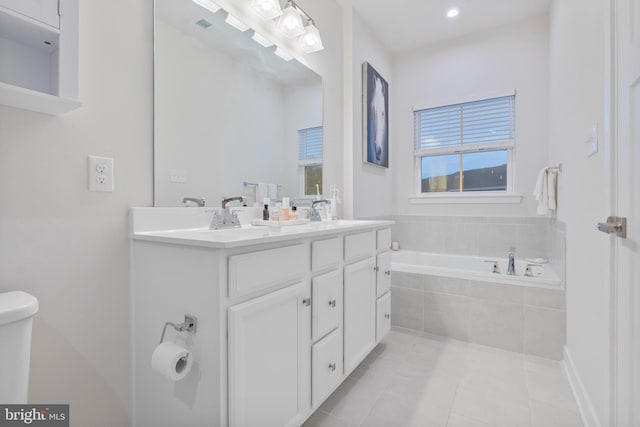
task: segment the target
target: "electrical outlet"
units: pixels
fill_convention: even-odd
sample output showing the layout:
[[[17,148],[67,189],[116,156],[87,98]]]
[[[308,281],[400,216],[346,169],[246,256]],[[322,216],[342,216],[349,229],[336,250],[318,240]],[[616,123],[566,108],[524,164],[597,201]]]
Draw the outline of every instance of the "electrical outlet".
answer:
[[[100,157],[89,155],[88,158],[88,187],[89,191],[108,192],[113,192],[113,158]]]

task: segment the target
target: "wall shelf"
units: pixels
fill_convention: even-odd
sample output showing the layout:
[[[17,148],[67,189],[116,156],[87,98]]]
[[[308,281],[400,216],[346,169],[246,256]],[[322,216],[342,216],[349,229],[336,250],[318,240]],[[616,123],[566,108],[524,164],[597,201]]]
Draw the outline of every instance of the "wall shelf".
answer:
[[[81,102],[75,99],[62,97],[19,87],[0,82],[0,104],[51,115],[60,115],[81,107]]]
[[[19,0],[0,0],[0,64],[0,104],[12,107],[53,115],[60,115],[80,107],[81,103],[77,100],[78,94],[78,0],[59,0],[64,2],[60,6],[57,0],[33,0],[27,3]],[[63,13],[59,15],[60,8]]]

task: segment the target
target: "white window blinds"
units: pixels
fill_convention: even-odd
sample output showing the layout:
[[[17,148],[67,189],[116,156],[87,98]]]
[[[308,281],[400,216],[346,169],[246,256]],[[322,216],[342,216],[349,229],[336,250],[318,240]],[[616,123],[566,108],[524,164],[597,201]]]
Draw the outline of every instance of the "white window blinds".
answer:
[[[515,96],[508,96],[445,106],[414,111],[414,124],[415,152],[416,156],[443,151],[452,152],[475,151],[489,148],[508,147],[513,146],[514,141],[515,103]]]
[[[314,161],[318,162],[322,161],[323,141],[323,126],[304,129],[300,129],[298,132],[299,146],[299,161]]]

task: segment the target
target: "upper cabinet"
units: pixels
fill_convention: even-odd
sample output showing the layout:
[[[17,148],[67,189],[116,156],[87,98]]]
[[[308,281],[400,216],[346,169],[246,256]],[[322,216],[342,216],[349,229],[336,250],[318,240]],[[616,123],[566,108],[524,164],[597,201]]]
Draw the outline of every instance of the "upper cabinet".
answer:
[[[78,0],[0,0],[0,89],[0,104],[47,114],[57,115],[65,113],[79,107],[78,94]]]

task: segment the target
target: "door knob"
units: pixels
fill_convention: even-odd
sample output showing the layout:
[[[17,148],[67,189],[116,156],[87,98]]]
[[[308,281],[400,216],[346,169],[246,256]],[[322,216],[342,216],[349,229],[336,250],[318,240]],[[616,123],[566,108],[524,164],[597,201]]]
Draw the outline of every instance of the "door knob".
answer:
[[[626,238],[627,226],[627,218],[623,217],[610,216],[605,223],[599,222],[596,226],[599,231],[609,234],[614,234],[619,237]]]

